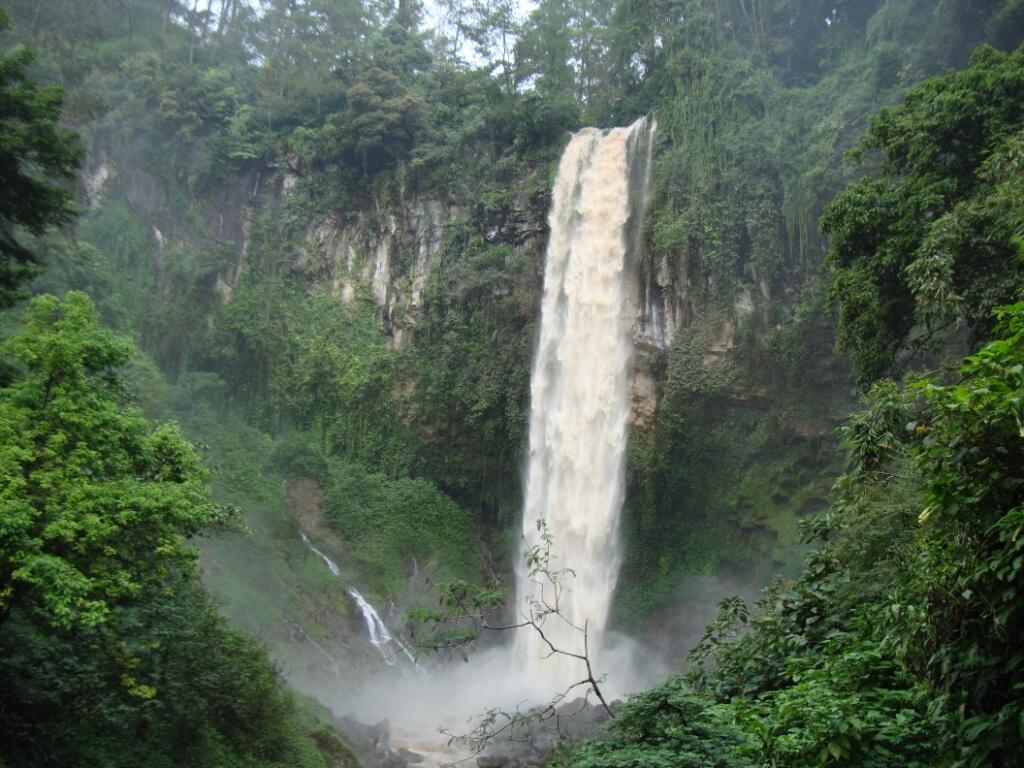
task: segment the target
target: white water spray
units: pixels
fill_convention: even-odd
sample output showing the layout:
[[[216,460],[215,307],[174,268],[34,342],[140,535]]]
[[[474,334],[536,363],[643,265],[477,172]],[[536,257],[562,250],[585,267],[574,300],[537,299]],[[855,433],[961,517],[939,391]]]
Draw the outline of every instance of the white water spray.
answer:
[[[598,656],[619,569],[618,521],[624,493],[624,461],[627,433],[629,372],[632,358],[630,289],[627,260],[634,249],[645,210],[654,122],[641,119],[628,127],[602,131],[588,127],[573,135],[561,158],[550,211],[540,335],[531,380],[529,451],[523,522],[526,552],[542,543],[537,525],[542,520],[552,539],[550,570],[572,569],[574,576],[567,576],[555,615],[549,616],[543,625],[544,636],[558,649],[583,654],[583,627],[587,627],[590,658]],[[516,634],[516,666],[536,688],[559,692],[587,676],[581,659],[554,653],[538,632],[526,627]],[[543,594],[529,572],[523,551],[516,574],[518,606],[528,613],[531,600],[555,600],[549,584]]]

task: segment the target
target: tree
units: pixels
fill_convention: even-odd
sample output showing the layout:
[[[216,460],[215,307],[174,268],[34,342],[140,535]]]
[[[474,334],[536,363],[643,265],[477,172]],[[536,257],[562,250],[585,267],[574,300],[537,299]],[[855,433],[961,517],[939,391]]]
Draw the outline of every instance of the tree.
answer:
[[[264,101],[274,114],[275,122],[303,122],[312,111],[316,117],[339,107],[345,87],[350,84],[363,55],[373,19],[365,4],[356,0],[314,0],[299,3],[294,0],[269,0],[265,5],[257,27],[259,35],[257,47],[263,60]]]
[[[1024,235],[1021,194],[1024,172],[1024,47],[1009,55],[984,46],[972,56],[970,68],[930,80],[911,91],[900,106],[882,111],[872,122],[866,137],[851,156],[860,162],[875,150],[882,155],[873,171],[835,197],[822,220],[822,230],[831,237],[828,260],[833,269],[831,292],[839,307],[839,344],[851,353],[863,384],[890,372],[903,352],[927,347],[945,331],[966,322],[976,342],[985,340],[990,332],[992,308],[1014,300],[1024,275],[1024,264],[1013,242]]]
[[[544,95],[564,98],[576,96],[576,72],[574,66],[575,49],[572,34],[574,19],[567,5],[557,2],[543,2],[531,13],[516,47],[517,82],[532,84]]]
[[[350,143],[361,165],[364,175],[405,157],[413,145],[415,137],[425,121],[426,105],[421,96],[405,87],[398,75],[377,67],[371,67],[362,73],[357,81],[347,92],[348,105],[347,122]]]
[[[196,553],[185,540],[223,517],[210,498],[205,473],[195,452],[173,424],[151,428],[140,412],[132,406],[115,370],[129,361],[133,351],[130,343],[98,328],[97,310],[86,294],[71,292],[62,300],[47,294],[30,302],[24,328],[4,344],[3,353],[22,369],[16,381],[0,391],[0,629],[13,610],[30,611],[44,623],[64,629],[102,624],[115,606],[160,589],[171,573],[194,568]]]
[[[73,178],[83,156],[74,133],[59,127],[63,98],[63,90],[54,86],[40,86],[29,76],[29,68],[35,57],[34,51],[19,46],[0,59],[0,307],[9,306],[21,296],[20,287],[34,272],[35,254],[20,242],[16,228],[22,227],[33,235],[41,235],[49,228],[67,222],[73,214],[72,193],[65,183]],[[10,28],[10,19],[5,11],[0,10],[0,33]]]
[[[71,292],[63,300],[45,294],[29,303],[23,327],[0,350],[17,377],[0,391],[0,681],[0,755],[10,768],[48,768],[69,765],[139,766],[203,765],[296,766],[322,768],[327,763],[296,723],[293,700],[259,646],[229,628],[211,604],[196,574],[196,552],[186,539],[233,516],[213,502],[197,453],[173,425],[151,426],[132,402],[117,370],[134,354],[131,343],[99,328],[96,309],[87,295]]]
[[[441,43],[447,57],[458,64],[463,63],[463,54],[468,43],[472,46],[475,60],[489,73],[499,69],[503,85],[510,90],[514,84],[513,52],[519,33],[519,25],[516,19],[516,6],[512,0],[443,0],[438,4],[443,14],[443,30],[441,34]]]

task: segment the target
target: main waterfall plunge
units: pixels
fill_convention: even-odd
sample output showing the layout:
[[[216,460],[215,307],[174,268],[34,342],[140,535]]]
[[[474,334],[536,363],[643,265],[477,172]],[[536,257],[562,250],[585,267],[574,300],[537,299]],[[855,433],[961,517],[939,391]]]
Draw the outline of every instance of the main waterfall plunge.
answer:
[[[558,649],[582,655],[586,627],[591,657],[599,653],[619,569],[618,521],[624,494],[624,460],[627,437],[628,391],[634,314],[630,299],[629,261],[634,255],[647,202],[654,122],[642,118],[630,126],[603,131],[587,127],[573,135],[560,160],[550,213],[540,333],[532,375],[528,463],[522,528],[525,541],[516,576],[517,604],[525,616],[542,600],[552,605],[555,595],[542,574],[532,574],[525,555],[543,543],[541,525],[551,538],[549,571],[565,570],[557,615],[547,615],[542,634],[530,627],[518,631],[514,651],[517,672],[539,687],[559,692],[587,676],[581,660],[552,650],[546,641]]]
[[[618,696],[654,680],[662,665],[646,656],[640,669],[634,667],[629,643],[612,649],[604,634],[619,569],[618,521],[624,494],[624,471],[636,289],[634,261],[647,202],[654,122],[642,119],[629,126],[610,130],[584,129],[573,135],[561,158],[550,213],[540,331],[532,375],[529,449],[522,525],[524,542],[516,575],[516,611],[529,616],[531,602],[555,600],[549,586],[541,595],[536,582],[545,582],[543,574],[531,574],[524,556],[541,543],[543,530],[551,536],[549,571],[566,571],[556,614],[542,621],[543,634],[528,626],[514,631],[513,648],[492,641],[459,664],[426,664],[430,674],[417,674],[418,665],[405,663],[408,652],[396,631],[388,632],[367,602],[353,592],[365,618],[369,638],[390,671],[371,680],[353,695],[360,718],[369,722],[388,717],[407,735],[404,744],[418,751],[438,751],[423,739],[442,721],[455,732],[465,731],[464,723],[495,706],[508,711],[549,700],[588,676],[581,659],[552,651],[544,638],[563,651],[582,655],[585,628],[595,675],[611,671],[605,693]],[[325,693],[324,698],[343,711],[339,698],[352,692]],[[466,756],[449,754],[437,763],[452,763]]]

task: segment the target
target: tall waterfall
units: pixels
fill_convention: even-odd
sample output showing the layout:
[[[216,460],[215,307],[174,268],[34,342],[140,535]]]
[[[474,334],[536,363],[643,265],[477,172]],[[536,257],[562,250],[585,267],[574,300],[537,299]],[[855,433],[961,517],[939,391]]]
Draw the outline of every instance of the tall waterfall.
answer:
[[[543,543],[538,525],[541,520],[551,539],[549,571],[572,570],[563,574],[557,614],[548,615],[543,624],[543,635],[529,627],[516,632],[516,661],[526,679],[553,691],[562,690],[586,676],[581,660],[551,651],[544,637],[559,649],[582,654],[584,626],[592,660],[599,652],[619,568],[618,520],[624,494],[624,460],[627,436],[628,384],[632,353],[631,335],[633,315],[628,265],[635,249],[647,201],[654,122],[642,118],[628,127],[603,131],[587,127],[573,135],[561,158],[550,212],[540,333],[532,375],[528,462],[523,519],[524,547],[516,573],[518,606],[527,615],[542,599],[552,606],[556,598],[549,582],[542,590],[526,563],[526,553]]]

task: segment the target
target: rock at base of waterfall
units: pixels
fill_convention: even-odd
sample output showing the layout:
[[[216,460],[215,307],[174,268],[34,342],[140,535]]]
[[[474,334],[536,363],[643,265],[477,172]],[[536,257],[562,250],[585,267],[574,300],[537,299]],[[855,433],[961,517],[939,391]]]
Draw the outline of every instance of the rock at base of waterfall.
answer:
[[[547,764],[554,749],[561,745],[577,743],[595,735],[611,717],[603,707],[580,698],[560,705],[553,713],[542,715],[542,709],[533,710],[538,719],[523,725],[514,732],[506,734],[494,741],[476,761],[478,768],[534,768]],[[616,707],[619,702],[613,702],[612,707]]]
[[[344,737],[359,759],[361,765],[367,768],[406,768],[410,765],[424,763],[424,755],[403,747],[396,750],[390,746],[391,730],[388,719],[369,725],[361,722],[349,715],[334,719],[335,728]]]
[[[407,764],[415,764],[422,763],[425,759],[423,755],[403,747],[397,750],[395,754]]]
[[[334,719],[335,728],[343,736],[358,758],[361,765],[367,768],[406,768],[407,762],[390,748],[390,724],[386,719],[372,725],[364,724],[349,715]]]

